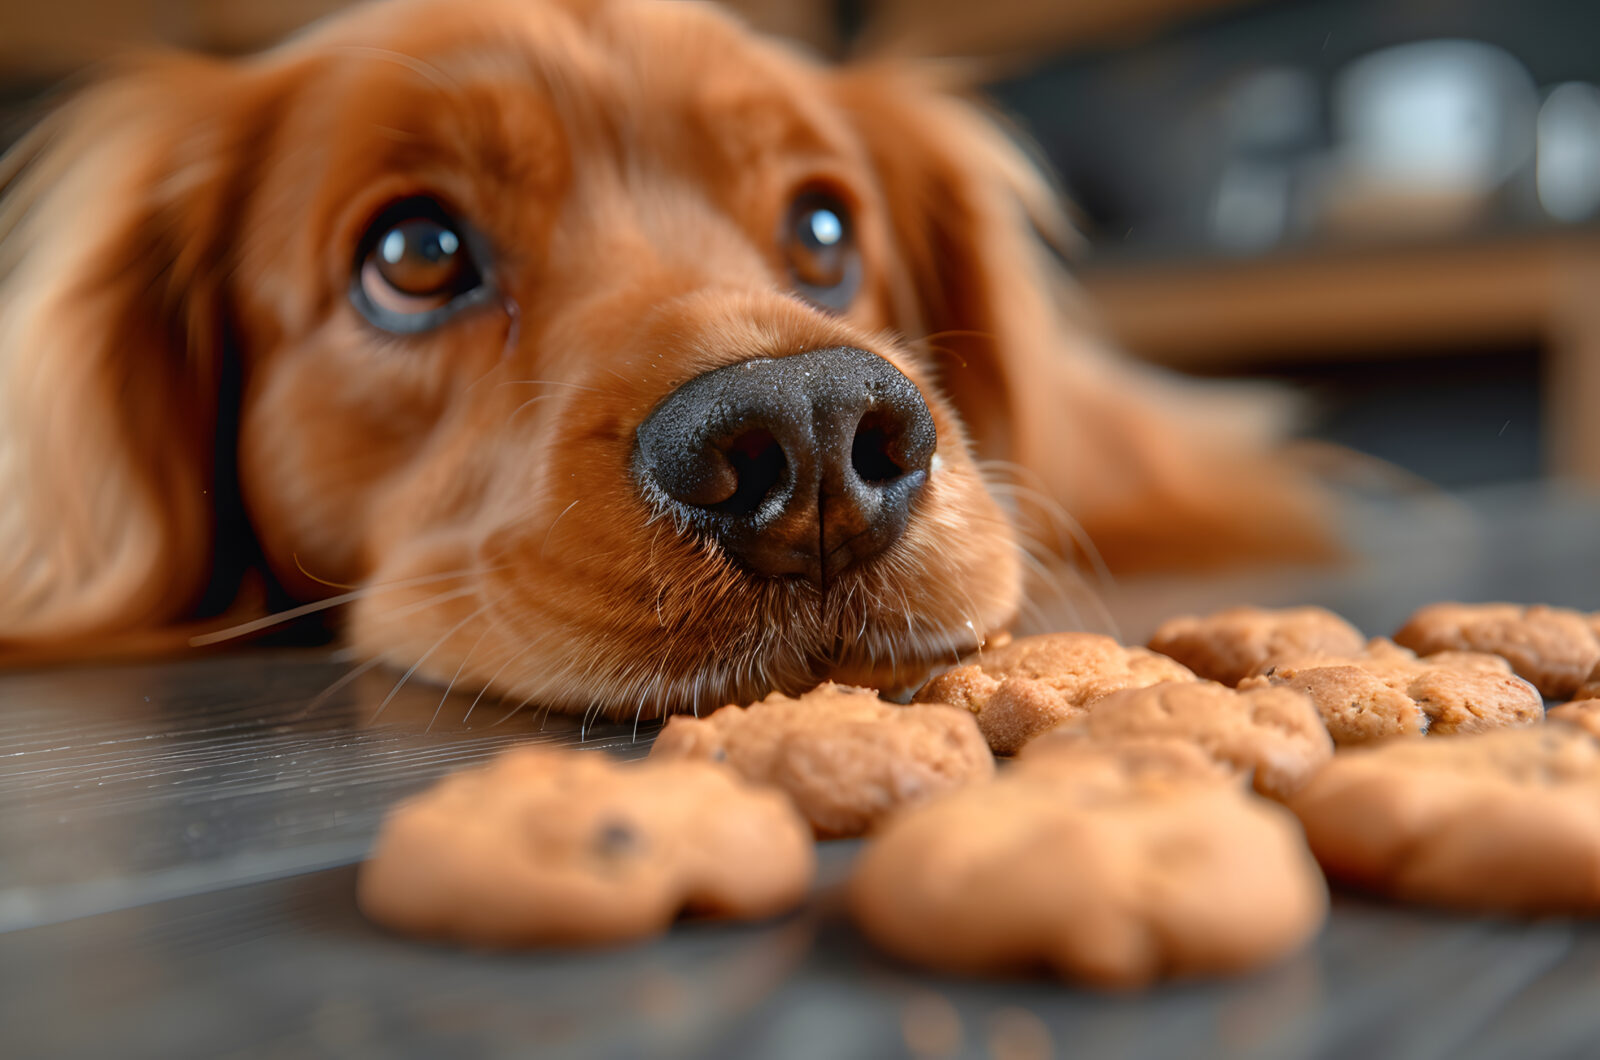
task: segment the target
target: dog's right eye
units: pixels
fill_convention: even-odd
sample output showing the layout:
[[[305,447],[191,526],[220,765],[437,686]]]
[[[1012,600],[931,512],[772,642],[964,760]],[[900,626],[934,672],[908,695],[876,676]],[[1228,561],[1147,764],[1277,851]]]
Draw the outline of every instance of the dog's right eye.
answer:
[[[453,218],[434,199],[418,198],[399,203],[386,210],[369,228],[361,243],[351,281],[351,302],[373,325],[396,333],[413,333],[432,329],[468,305],[478,303],[487,292],[486,281],[473,252],[473,238],[464,224]]]

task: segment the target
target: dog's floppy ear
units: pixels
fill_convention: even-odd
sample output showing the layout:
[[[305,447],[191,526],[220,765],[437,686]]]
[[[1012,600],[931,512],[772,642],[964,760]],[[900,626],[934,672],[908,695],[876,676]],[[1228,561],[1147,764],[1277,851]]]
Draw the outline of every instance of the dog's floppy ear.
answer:
[[[195,604],[211,575],[218,396],[224,371],[220,296],[229,213],[257,133],[242,116],[252,109],[237,97],[245,78],[222,64],[176,58],[141,61],[83,90],[15,147],[0,169],[0,552],[0,643],[63,640],[162,624]]]
[[[1323,493],[1276,451],[1289,417],[1289,405],[1277,391],[1188,382],[1113,355],[1093,338],[1087,313],[1051,250],[1075,239],[1054,189],[1031,157],[982,109],[939,90],[907,69],[879,66],[843,71],[836,82],[840,98],[864,140],[884,189],[896,243],[910,286],[893,294],[897,326],[913,341],[924,340],[981,458],[1008,461],[1021,478],[1067,510],[1114,569],[1209,566],[1235,561],[1326,559],[1333,553]]]

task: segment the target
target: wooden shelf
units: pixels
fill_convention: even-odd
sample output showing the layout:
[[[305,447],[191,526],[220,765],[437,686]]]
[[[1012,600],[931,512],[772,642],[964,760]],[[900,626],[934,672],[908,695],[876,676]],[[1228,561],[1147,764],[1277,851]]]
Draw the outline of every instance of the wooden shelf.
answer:
[[[1156,363],[1187,370],[1230,371],[1282,360],[1365,358],[1397,353],[1452,352],[1467,347],[1535,345],[1542,349],[1550,471],[1600,483],[1600,232],[1553,233],[1466,244],[1342,250],[1237,262],[1087,268],[1079,277],[1105,330],[1124,348]]]

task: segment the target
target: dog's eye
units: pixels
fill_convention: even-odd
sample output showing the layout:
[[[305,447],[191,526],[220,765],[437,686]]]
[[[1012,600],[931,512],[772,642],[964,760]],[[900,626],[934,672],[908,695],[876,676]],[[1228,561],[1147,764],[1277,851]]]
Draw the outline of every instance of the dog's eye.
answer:
[[[396,293],[409,298],[431,299],[446,296],[456,291],[469,265],[458,234],[432,219],[416,218],[401,223],[389,229],[378,242],[372,259],[376,272]]]
[[[847,309],[853,300],[860,281],[860,262],[848,209],[838,197],[827,192],[813,190],[800,193],[789,207],[782,236],[783,248],[793,283],[800,293],[822,307],[837,311]]]
[[[391,332],[412,333],[433,328],[467,305],[480,301],[485,291],[485,281],[473,255],[465,227],[432,199],[411,199],[389,208],[371,225],[361,243],[351,285],[351,301],[372,324]]]

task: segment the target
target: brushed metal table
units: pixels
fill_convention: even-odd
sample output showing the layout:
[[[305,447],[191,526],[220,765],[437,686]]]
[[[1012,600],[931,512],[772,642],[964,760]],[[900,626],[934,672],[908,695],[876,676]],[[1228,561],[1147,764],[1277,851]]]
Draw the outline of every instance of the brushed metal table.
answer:
[[[1248,978],[1113,997],[1042,981],[972,982],[922,974],[872,953],[848,926],[838,897],[858,844],[825,843],[815,898],[797,914],[757,926],[685,924],[657,943],[593,952],[484,954],[396,939],[366,923],[353,906],[354,871],[386,806],[445,772],[522,741],[580,743],[598,753],[643,756],[651,733],[626,726],[591,727],[484,702],[408,682],[379,713],[398,676],[381,670],[359,675],[331,649],[257,648],[172,662],[0,673],[0,1057],[32,1057],[865,1057],[1313,1057],[1523,1058],[1600,1056],[1600,922],[1497,922],[1392,906],[1341,893],[1325,932],[1307,952]],[[1372,633],[1389,631],[1417,604],[1442,598],[1529,600],[1600,609],[1600,497],[1518,488],[1377,515],[1351,528],[1368,559],[1336,570],[1098,587],[1098,620],[1137,640],[1165,614],[1241,601],[1327,603]]]

